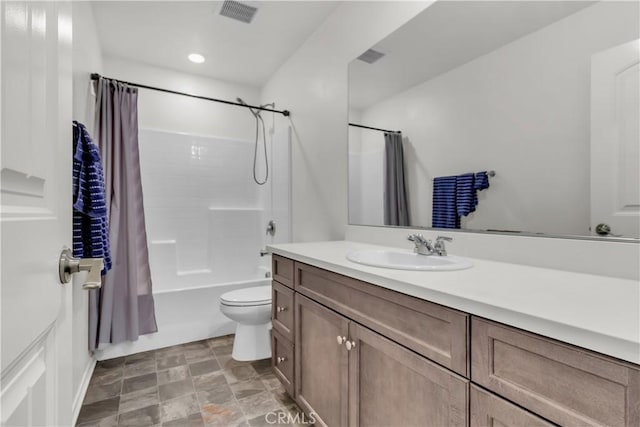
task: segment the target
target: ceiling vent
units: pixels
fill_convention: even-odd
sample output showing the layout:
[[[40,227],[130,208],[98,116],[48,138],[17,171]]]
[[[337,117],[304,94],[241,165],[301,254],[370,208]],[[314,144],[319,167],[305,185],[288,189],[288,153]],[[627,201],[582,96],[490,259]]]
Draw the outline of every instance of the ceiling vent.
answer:
[[[224,16],[246,23],[250,23],[254,16],[257,11],[257,8],[237,1],[231,0],[225,0],[220,11],[220,15]]]
[[[384,56],[385,56],[385,54],[381,52],[371,49],[369,49],[364,53],[357,58],[358,59],[369,64],[372,64],[376,62]]]

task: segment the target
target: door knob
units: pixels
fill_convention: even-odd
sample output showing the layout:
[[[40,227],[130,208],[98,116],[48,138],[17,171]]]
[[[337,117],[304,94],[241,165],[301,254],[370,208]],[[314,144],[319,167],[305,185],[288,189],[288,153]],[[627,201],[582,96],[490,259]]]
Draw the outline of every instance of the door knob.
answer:
[[[278,364],[282,363],[282,362],[286,361],[286,357],[279,357],[281,356],[277,357],[277,359],[276,359]]]
[[[347,338],[343,336],[337,336],[337,342],[340,346],[341,345],[346,342]]]
[[[104,266],[102,258],[76,258],[72,256],[72,251],[68,248],[64,248],[61,253],[59,260],[59,279],[62,284],[69,283],[72,274],[82,271],[89,271],[86,281],[83,285],[83,289],[89,290],[93,289],[97,289],[101,287],[101,272]]]
[[[349,351],[356,347],[356,342],[354,341],[346,341],[346,343],[345,345],[348,351]]]
[[[287,307],[285,306],[277,306],[276,310],[278,313],[283,312],[287,310]]]
[[[604,223],[601,223],[596,226],[595,230],[598,235],[608,235],[611,233],[611,229],[609,225]]]

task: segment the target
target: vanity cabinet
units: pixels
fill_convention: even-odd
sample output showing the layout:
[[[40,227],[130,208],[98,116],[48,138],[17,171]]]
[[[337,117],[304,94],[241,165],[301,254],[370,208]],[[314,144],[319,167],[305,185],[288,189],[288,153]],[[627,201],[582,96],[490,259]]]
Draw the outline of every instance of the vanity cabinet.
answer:
[[[277,255],[272,255],[272,264],[273,279],[272,284],[272,328],[271,332],[272,354],[272,365],[274,374],[280,381],[287,392],[295,399],[295,377],[294,373],[295,361],[294,331],[295,327],[294,310],[294,261]]]
[[[471,385],[470,390],[470,427],[502,426],[537,427],[551,427],[555,425],[513,404],[508,401],[482,389],[475,385]]]
[[[297,293],[296,298],[296,363],[295,380],[297,401],[304,411],[315,416],[317,425],[330,426],[467,426],[467,399],[468,381],[392,341]]]
[[[472,381],[508,399],[557,424],[569,426],[640,426],[640,369],[636,366],[553,340],[483,319],[472,318]]]
[[[297,294],[302,294],[371,329],[463,376],[468,376],[468,332],[469,318],[467,314],[416,298],[308,265],[295,262],[295,290]]]
[[[293,343],[278,332],[277,330],[273,329],[271,338],[272,340],[272,362],[274,375],[278,378],[287,392],[293,397],[295,393],[294,382],[294,373],[295,359]]]
[[[298,294],[295,303],[296,308],[295,361],[295,375],[296,399],[300,407],[308,414],[314,414],[318,426],[346,426],[348,413],[348,352],[343,342],[349,335],[349,321],[342,316]]]
[[[349,379],[349,426],[451,426],[462,427],[467,426],[468,380],[444,368],[390,340],[354,322],[350,322],[348,342],[350,342],[348,375]]]
[[[294,287],[293,280],[294,282],[294,261],[277,255],[272,255],[272,271],[273,279],[286,286],[290,288]]]
[[[294,318],[294,291],[291,289],[273,280],[272,285],[272,327],[290,341],[293,342]]]
[[[554,425],[573,426],[640,426],[640,366],[622,361],[465,313],[306,264],[274,255],[274,261],[286,283],[274,279],[273,360],[275,373],[298,404],[309,415],[313,415],[318,426],[383,426],[387,427],[430,426],[514,426],[546,427]]]

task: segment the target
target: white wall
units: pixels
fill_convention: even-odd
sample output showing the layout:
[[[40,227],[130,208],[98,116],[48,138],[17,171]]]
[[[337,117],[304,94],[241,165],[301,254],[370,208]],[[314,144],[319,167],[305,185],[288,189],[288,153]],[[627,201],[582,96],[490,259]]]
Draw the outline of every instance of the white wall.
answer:
[[[516,230],[557,234],[589,235],[590,217],[590,172],[589,167],[590,137],[590,61],[594,53],[638,38],[638,2],[603,2],[591,6],[411,89],[362,111],[362,120],[384,128],[401,129],[405,136],[405,157],[412,223],[431,227],[432,181],[434,177],[494,169],[498,175],[490,180],[491,188],[479,193],[479,205],[475,213],[462,218],[462,228]],[[383,135],[365,132],[360,143],[364,148],[383,147]]]
[[[73,48],[73,118],[87,126],[90,132],[93,128],[94,107],[94,99],[91,93],[90,72],[101,72],[102,64],[101,47],[98,39],[91,5],[87,2],[72,2]],[[87,384],[92,372],[95,360],[88,350],[88,294],[82,287],[85,275],[76,274],[73,279],[72,322],[72,347],[71,351],[72,365],[72,381],[74,400],[74,420],[78,414],[86,388]]]
[[[428,6],[431,2],[389,2],[344,2],[327,19],[272,77],[262,90],[262,101],[275,101],[278,108],[285,108],[293,112],[290,121],[293,129],[292,166],[293,241],[343,239],[347,220],[347,147],[348,135],[346,123],[347,117],[347,73],[348,63]],[[290,119],[277,118],[281,123]]]
[[[171,131],[199,135],[225,137],[236,139],[253,140],[255,136],[255,120],[247,109],[209,101],[144,89],[139,89],[138,112],[139,128]],[[249,104],[256,105],[261,101],[259,88],[247,85],[236,84],[184,73],[111,57],[104,57],[104,76],[112,78],[215,98],[233,101],[239,97]]]

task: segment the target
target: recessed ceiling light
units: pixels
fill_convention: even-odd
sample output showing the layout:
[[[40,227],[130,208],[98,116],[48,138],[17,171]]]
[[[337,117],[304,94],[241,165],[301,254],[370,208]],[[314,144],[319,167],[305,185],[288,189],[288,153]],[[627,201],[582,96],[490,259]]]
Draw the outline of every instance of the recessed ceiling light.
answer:
[[[197,63],[197,64],[205,62],[205,58],[201,54],[193,53],[188,55],[188,59],[192,62]]]

